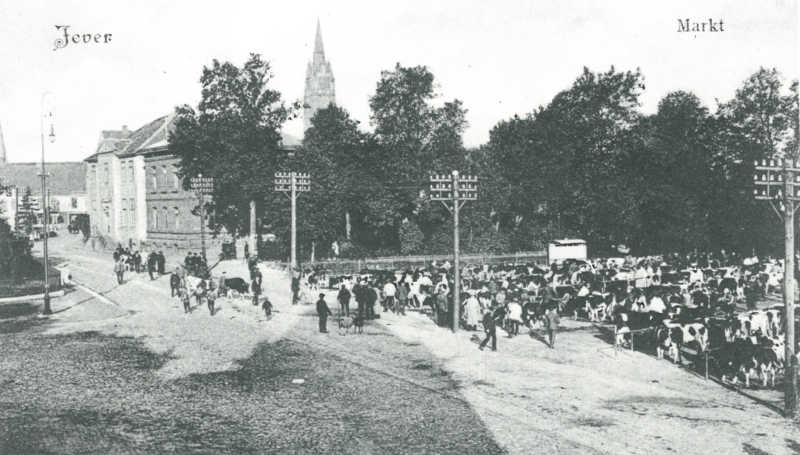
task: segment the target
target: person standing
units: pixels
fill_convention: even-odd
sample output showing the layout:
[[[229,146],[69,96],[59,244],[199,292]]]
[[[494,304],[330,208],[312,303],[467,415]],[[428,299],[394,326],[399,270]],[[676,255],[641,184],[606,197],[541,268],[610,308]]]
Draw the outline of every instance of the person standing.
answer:
[[[384,294],[383,307],[383,312],[387,312],[388,308],[395,312],[396,303],[395,302],[395,296],[397,289],[394,283],[393,284],[391,281],[386,283],[383,289]]]
[[[202,303],[202,299],[204,296],[206,289],[206,285],[205,280],[201,279],[197,285],[195,292],[196,302],[199,307]]]
[[[258,305],[259,296],[261,292],[261,278],[260,273],[257,272],[253,278],[251,285],[251,289],[253,296],[253,305],[256,306]]]
[[[162,251],[159,251],[159,252],[156,258],[157,260],[158,272],[159,276],[161,276],[165,274],[165,256],[164,256]]]
[[[245,263],[249,263],[250,256],[249,245],[247,242],[245,242],[244,247],[244,255]]]
[[[447,327],[447,316],[448,302],[447,293],[444,289],[440,289],[440,291],[436,297],[436,305],[437,325],[440,327]]]
[[[483,321],[483,325],[486,337],[479,347],[482,351],[491,338],[492,343],[491,350],[496,351],[497,338],[496,335],[496,321],[493,312],[489,312],[484,315]]]
[[[123,284],[123,280],[125,268],[125,266],[122,259],[118,259],[115,263],[114,268],[115,274],[116,272],[117,280],[119,285]]]
[[[358,316],[362,318],[364,317],[366,297],[365,296],[366,282],[362,280],[354,286],[352,293],[357,303],[358,311]]]
[[[188,291],[184,290],[180,293],[181,302],[182,301],[185,312],[186,313],[188,313],[190,309],[190,297]]]
[[[171,273],[170,279],[171,297],[181,294],[179,292],[181,280],[179,272],[179,268],[176,268],[172,274]]]
[[[271,317],[272,308],[272,304],[266,295],[264,301],[262,305],[262,311],[263,309],[267,318]]]
[[[147,262],[147,267],[149,276],[151,281],[154,280],[154,275],[153,275],[156,270],[156,256],[154,252],[148,255]]]
[[[402,281],[398,283],[396,296],[397,314],[405,315],[405,310],[407,303],[408,298],[409,286],[407,282]]]
[[[327,322],[327,317],[332,314],[326,303],[324,299],[325,295],[324,293],[319,294],[319,299],[316,304],[317,308],[317,312],[319,317],[319,333],[328,333],[326,326]]]
[[[519,335],[519,328],[522,323],[522,307],[518,301],[514,297],[507,306],[507,312],[508,310],[507,318],[510,324],[510,330],[509,334],[511,337]]]
[[[224,297],[227,293],[226,272],[223,271],[218,281],[218,294]]]
[[[349,316],[349,307],[351,296],[351,294],[344,284],[340,284],[340,290],[337,296],[338,301],[340,306],[340,316]]]
[[[298,303],[299,298],[300,284],[300,280],[297,274],[293,274],[291,285],[292,297],[292,304],[295,305]]]
[[[556,308],[551,306],[549,307],[545,316],[545,320],[546,326],[548,333],[549,343],[549,347],[554,350],[554,344],[556,336],[556,332],[560,323],[560,320],[557,313]]]
[[[209,287],[206,298],[207,298],[207,303],[209,311],[211,316],[214,316],[215,312],[214,306],[215,306],[216,293],[212,283]]]
[[[470,296],[464,303],[464,316],[466,323],[467,330],[473,331],[477,330],[477,326],[480,320],[480,303],[476,297],[475,298],[476,293],[473,289],[468,291]]]
[[[378,299],[378,290],[367,283],[364,288],[365,308],[365,319],[375,319],[375,304]]]

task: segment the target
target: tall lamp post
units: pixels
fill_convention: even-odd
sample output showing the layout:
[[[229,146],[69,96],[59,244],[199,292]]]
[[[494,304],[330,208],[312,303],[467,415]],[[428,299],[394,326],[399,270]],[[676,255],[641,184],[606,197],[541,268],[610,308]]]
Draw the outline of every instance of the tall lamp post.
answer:
[[[756,186],[754,191],[755,199],[760,200],[768,200],[777,214],[784,220],[785,240],[785,253],[783,295],[786,326],[785,337],[785,359],[786,363],[784,385],[784,400],[785,414],[787,418],[794,419],[798,417],[797,387],[798,364],[795,352],[794,278],[794,223],[795,201],[800,200],[800,168],[795,168],[792,160],[780,159],[759,162],[755,161],[755,169],[754,182]],[[775,206],[773,201],[777,201],[782,204],[782,214]]]
[[[48,240],[49,236],[49,197],[46,182],[48,175],[45,168],[45,159],[44,118],[50,118],[50,133],[48,137],[51,144],[55,142],[55,136],[52,121],[52,114],[56,106],[55,96],[50,92],[43,94],[41,109],[41,132],[42,154],[41,170],[42,188],[43,224],[43,234],[44,280],[44,315],[51,315],[52,311],[50,305],[49,280]],[[45,117],[45,110],[47,114]]]
[[[452,329],[453,333],[458,332],[460,320],[460,259],[459,236],[459,211],[465,202],[477,200],[477,176],[459,176],[459,171],[453,171],[451,176],[430,176],[431,201],[442,201],[445,206],[454,216],[454,275],[453,298],[453,312]],[[452,200],[452,210],[448,204]]]

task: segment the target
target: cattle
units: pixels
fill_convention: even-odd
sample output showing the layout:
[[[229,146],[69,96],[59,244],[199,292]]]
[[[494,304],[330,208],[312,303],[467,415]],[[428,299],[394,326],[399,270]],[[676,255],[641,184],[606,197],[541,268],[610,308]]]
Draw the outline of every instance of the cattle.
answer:
[[[759,311],[740,314],[732,320],[732,328],[734,338],[743,338],[750,337],[757,333],[759,333],[766,336],[769,332],[769,318],[766,313]]]
[[[598,322],[603,319],[605,319],[607,309],[614,297],[610,294],[604,295],[597,293],[593,293],[585,298],[585,310],[590,321],[594,322]]]
[[[225,284],[228,289],[228,293],[227,297],[232,299],[234,291],[241,295],[247,294],[249,290],[249,285],[244,279],[236,277],[228,278],[225,280]]]
[[[340,317],[338,321],[339,330],[339,334],[342,335],[342,329],[346,329],[344,335],[347,335],[349,333],[349,329],[353,326],[353,318],[349,316],[343,316],[345,317]]]
[[[704,324],[698,323],[680,324],[665,320],[664,327],[668,330],[659,330],[657,335],[659,343],[659,349],[667,348],[671,357],[675,363],[682,363],[682,347],[690,343],[698,344],[699,352],[705,351],[708,344],[708,329]],[[663,352],[659,351],[659,358],[663,358]]]
[[[759,344],[753,337],[735,339],[729,343],[715,355],[716,362],[721,369],[721,380],[725,383],[729,375],[733,384],[737,383],[739,371],[745,375],[745,386],[750,388],[750,375],[756,375],[761,376],[764,388],[768,385],[768,380],[771,376],[773,388],[777,370],[782,367],[783,363],[773,347]]]
[[[632,311],[628,311],[622,310],[614,318],[614,323],[616,331],[615,345],[619,346],[623,343],[625,334],[640,330],[653,328],[662,323],[664,319],[663,314],[653,313],[643,313]]]

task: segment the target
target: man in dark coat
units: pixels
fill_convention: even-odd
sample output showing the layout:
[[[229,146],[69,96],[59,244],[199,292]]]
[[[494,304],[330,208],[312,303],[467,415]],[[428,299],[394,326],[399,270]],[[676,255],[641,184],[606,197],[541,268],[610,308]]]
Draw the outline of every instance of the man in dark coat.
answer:
[[[364,317],[365,305],[366,300],[365,295],[366,281],[361,281],[353,287],[352,295],[355,299],[357,303],[358,311],[358,316],[362,318]]]
[[[300,282],[299,278],[297,275],[293,275],[292,281],[291,283],[292,299],[292,303],[293,305],[297,304],[298,300],[299,300]]]
[[[154,275],[153,275],[156,270],[156,254],[153,252],[149,254],[147,261],[147,268],[149,276],[151,280],[154,280]]]
[[[447,292],[442,289],[436,296],[436,309],[437,325],[440,327],[447,327],[447,313],[448,305]]]
[[[337,299],[340,305],[340,316],[349,316],[349,303],[351,298],[351,294],[344,285],[341,285],[341,288],[338,294]]]
[[[181,278],[179,273],[179,269],[176,267],[175,271],[171,274],[170,281],[171,293],[171,297],[175,296],[180,294],[179,290],[180,288]]]
[[[319,294],[319,299],[316,304],[317,308],[317,312],[319,317],[319,333],[328,333],[326,326],[327,322],[327,317],[332,314],[326,303],[324,299],[325,294]]]
[[[157,256],[157,261],[158,271],[159,275],[164,275],[165,273],[165,258],[162,251],[159,251],[158,255]]]
[[[261,273],[257,271],[255,274],[253,279],[251,283],[251,290],[253,294],[253,305],[257,307],[260,293],[261,293],[261,288],[262,280]]]
[[[378,299],[378,290],[372,287],[373,286],[366,285],[364,289],[365,309],[365,319],[374,319],[375,317],[374,307],[376,302]]]
[[[486,337],[479,347],[480,350],[483,350],[488,343],[491,338],[492,343],[491,350],[496,351],[497,338],[496,333],[496,321],[494,316],[494,312],[489,312],[484,315],[483,321],[483,325]]]

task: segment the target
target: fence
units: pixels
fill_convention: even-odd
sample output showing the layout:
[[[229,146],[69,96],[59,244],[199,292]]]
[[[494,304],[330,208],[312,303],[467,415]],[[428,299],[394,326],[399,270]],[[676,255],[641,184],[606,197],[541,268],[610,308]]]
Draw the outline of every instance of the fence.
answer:
[[[25,296],[29,295],[44,294],[44,280],[8,279],[4,279],[0,281],[0,298]],[[57,269],[50,269],[49,278],[50,276],[50,292],[54,292],[63,289],[63,285],[61,281],[61,271]]]
[[[330,275],[347,275],[357,273],[364,269],[396,271],[428,266],[431,262],[436,261],[442,263],[447,260],[453,262],[453,257],[445,254],[440,256],[400,256],[358,260],[334,260],[314,262],[313,266],[321,266]],[[521,252],[512,254],[498,255],[474,254],[460,254],[460,260],[462,264],[482,265],[487,264],[525,264],[530,263],[545,264],[547,257],[546,251],[537,252]],[[302,265],[304,268],[312,264],[307,263]]]

